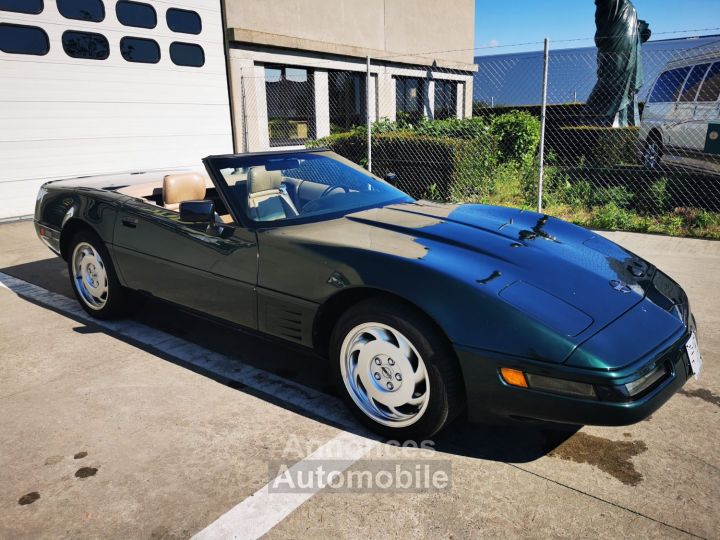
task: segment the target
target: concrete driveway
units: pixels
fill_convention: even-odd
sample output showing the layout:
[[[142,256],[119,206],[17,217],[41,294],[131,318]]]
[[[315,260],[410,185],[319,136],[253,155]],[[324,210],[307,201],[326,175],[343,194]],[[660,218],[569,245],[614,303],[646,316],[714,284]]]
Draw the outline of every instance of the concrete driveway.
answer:
[[[315,356],[220,327],[148,301],[132,319],[102,324],[89,320],[71,297],[65,265],[36,240],[31,222],[0,224],[0,538],[77,537],[169,538],[336,537],[422,538],[509,537],[720,537],[720,299],[720,242],[620,233],[606,234],[666,270],[686,288],[697,318],[705,368],[700,381],[691,381],[649,420],[624,428],[585,427],[578,431],[560,431],[546,427],[514,429],[455,424],[430,444],[431,449],[402,448],[372,439],[350,418],[334,395],[322,361]],[[450,486],[410,491],[352,491],[316,486],[304,492],[277,492],[272,489],[278,463],[297,468],[320,460],[339,470],[360,471],[390,463],[427,464],[450,473]]]

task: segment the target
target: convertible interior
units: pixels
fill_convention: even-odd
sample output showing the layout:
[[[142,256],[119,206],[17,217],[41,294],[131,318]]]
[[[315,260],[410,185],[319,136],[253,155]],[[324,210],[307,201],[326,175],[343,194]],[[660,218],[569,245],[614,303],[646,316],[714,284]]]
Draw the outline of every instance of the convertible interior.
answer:
[[[263,164],[248,167],[222,170],[222,174],[231,196],[243,206],[248,217],[257,222],[269,222],[320,213],[360,203],[377,192],[368,184],[354,183],[345,178],[345,183],[339,183],[327,169],[297,166],[289,169],[266,168]],[[233,219],[209,176],[200,172],[178,172],[165,175],[157,180],[114,188],[117,192],[144,200],[146,203],[163,207],[170,211],[179,212],[180,203],[185,201],[212,200],[217,214],[217,219],[225,223],[232,223]],[[299,160],[292,160],[296,165]]]

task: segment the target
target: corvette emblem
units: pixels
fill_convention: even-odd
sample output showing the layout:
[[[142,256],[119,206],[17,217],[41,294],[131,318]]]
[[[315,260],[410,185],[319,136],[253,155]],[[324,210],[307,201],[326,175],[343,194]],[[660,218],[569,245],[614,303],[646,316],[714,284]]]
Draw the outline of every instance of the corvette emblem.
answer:
[[[624,282],[616,280],[611,280],[609,283],[612,288],[618,292],[629,293],[631,292],[631,287],[630,289],[629,285]]]

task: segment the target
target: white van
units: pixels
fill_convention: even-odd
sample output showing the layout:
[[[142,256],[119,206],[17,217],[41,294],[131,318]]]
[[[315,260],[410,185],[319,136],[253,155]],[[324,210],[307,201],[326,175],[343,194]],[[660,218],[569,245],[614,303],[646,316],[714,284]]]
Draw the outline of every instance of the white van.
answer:
[[[650,93],[643,112],[639,136],[643,142],[642,161],[646,167],[653,169],[664,163],[677,165],[720,174],[720,49],[712,52],[669,62],[656,80]]]

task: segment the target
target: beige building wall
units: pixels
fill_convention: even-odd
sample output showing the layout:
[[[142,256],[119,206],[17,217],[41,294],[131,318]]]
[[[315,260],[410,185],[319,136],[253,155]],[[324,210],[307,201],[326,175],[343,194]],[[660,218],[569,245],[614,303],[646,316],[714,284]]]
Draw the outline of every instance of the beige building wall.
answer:
[[[225,0],[227,26],[233,41],[353,56],[380,58],[393,55],[395,61],[417,62],[415,57],[404,60],[396,55],[431,58],[449,67],[453,64],[473,64],[474,16],[474,0]]]

